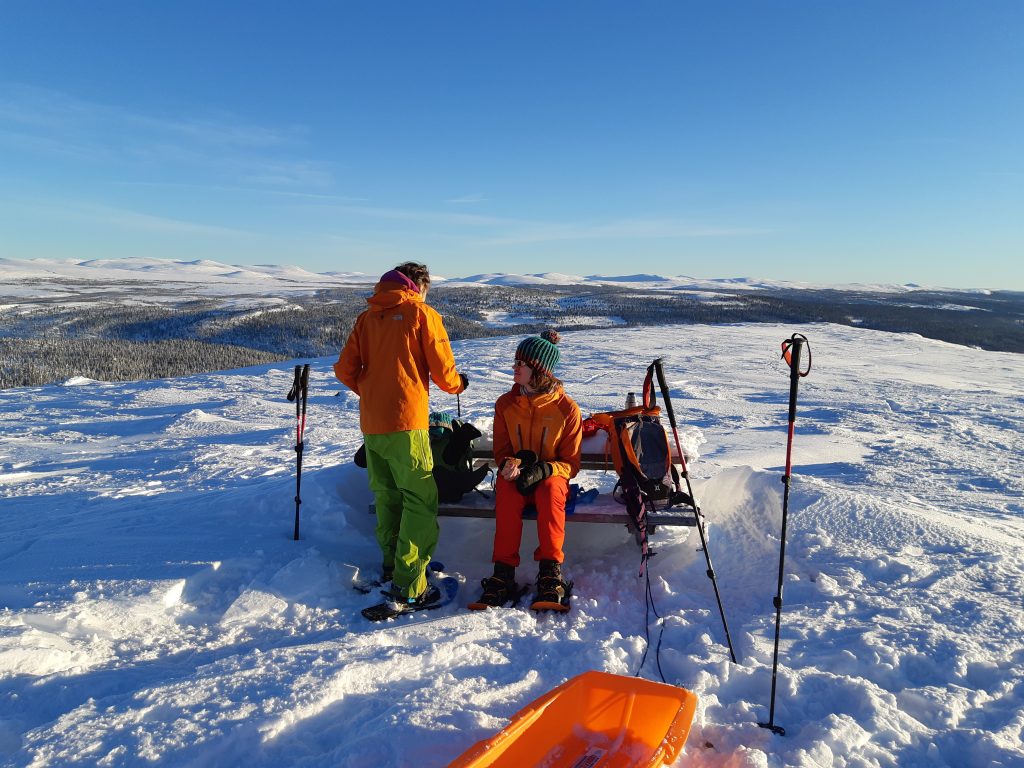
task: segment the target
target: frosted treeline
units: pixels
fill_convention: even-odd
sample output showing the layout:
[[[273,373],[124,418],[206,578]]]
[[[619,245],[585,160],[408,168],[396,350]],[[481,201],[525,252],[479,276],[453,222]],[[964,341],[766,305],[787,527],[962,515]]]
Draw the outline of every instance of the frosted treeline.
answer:
[[[130,381],[178,377],[204,371],[232,369],[280,360],[280,355],[229,345],[213,344],[184,339],[146,342],[86,339],[20,339],[0,338],[0,388],[37,385],[62,381],[77,377],[108,381]]]
[[[110,289],[91,297],[80,292],[73,303],[27,299],[5,303],[0,314],[0,387],[39,385],[78,376],[110,381],[162,378],[292,359],[320,357],[338,353],[370,291],[365,285],[337,288],[302,296],[239,295],[218,299],[175,297],[142,284]],[[710,324],[749,322],[793,323],[826,322],[897,332],[910,332],[958,344],[1003,351],[1024,352],[1024,295],[1010,292],[978,293],[927,291],[893,294],[834,290],[722,291],[645,290],[626,286],[440,286],[433,287],[429,301],[441,314],[452,339],[532,333],[549,326],[563,329],[695,323]]]

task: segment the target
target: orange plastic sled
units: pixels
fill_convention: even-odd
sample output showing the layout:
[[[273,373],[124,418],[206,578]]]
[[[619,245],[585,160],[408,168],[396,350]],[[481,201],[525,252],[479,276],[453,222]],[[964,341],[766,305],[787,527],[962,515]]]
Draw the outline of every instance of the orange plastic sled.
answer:
[[[687,738],[696,707],[697,695],[680,688],[643,679],[590,671],[573,678],[525,707],[514,715],[508,726],[491,738],[477,743],[450,764],[449,768],[526,768],[542,765],[546,768],[611,768],[656,767],[675,760]]]

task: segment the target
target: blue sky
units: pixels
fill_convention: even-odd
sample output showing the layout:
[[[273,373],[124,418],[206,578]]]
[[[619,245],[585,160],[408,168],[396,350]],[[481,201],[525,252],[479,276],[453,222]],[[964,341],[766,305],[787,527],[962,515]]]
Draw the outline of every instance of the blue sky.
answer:
[[[899,282],[1024,290],[1024,44],[1024,2],[1008,1],[557,2],[103,2],[0,2],[0,257],[71,259],[149,257],[299,265],[317,271],[381,272],[403,259],[426,260],[435,274],[461,276],[482,272],[736,276],[827,282]]]

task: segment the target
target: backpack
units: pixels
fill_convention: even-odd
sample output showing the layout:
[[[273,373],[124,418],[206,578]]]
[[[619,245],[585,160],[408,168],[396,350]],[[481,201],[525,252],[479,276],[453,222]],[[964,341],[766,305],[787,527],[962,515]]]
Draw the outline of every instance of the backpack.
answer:
[[[474,441],[481,436],[481,432],[471,423],[454,418],[451,423],[452,427],[430,427],[430,441],[434,464],[433,474],[438,490],[439,502],[454,503],[460,501],[466,492],[474,489],[486,476],[490,470],[486,464],[474,470],[473,449]]]
[[[648,541],[647,512],[689,501],[689,496],[680,491],[680,476],[673,462],[667,433],[660,420],[661,408],[657,404],[653,385],[654,365],[648,369],[643,388],[643,405],[617,411],[594,414],[591,418],[608,433],[608,448],[619,479],[613,491],[613,498],[626,506],[635,536],[642,550],[641,573],[649,554]]]
[[[476,487],[490,471],[488,464],[474,469],[473,464],[473,442],[482,435],[473,424],[456,419],[451,421],[451,427],[430,427],[429,431],[431,450],[434,464],[433,475],[438,491],[438,501],[445,503],[454,503],[460,501],[467,492],[475,489],[483,495]],[[353,459],[355,464],[366,469],[365,444],[358,449]]]

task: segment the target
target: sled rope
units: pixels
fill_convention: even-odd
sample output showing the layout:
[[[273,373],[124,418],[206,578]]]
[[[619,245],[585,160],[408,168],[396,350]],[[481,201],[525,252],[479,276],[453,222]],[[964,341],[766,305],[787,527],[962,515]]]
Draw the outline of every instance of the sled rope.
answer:
[[[646,572],[645,597],[645,649],[638,668],[634,677],[639,677],[644,665],[651,646],[650,631],[650,615],[652,611],[658,620],[659,628],[658,641],[655,650],[655,657],[659,676],[662,683],[667,683],[661,666],[660,653],[665,626],[664,619],[657,610],[651,588],[649,567]]]

